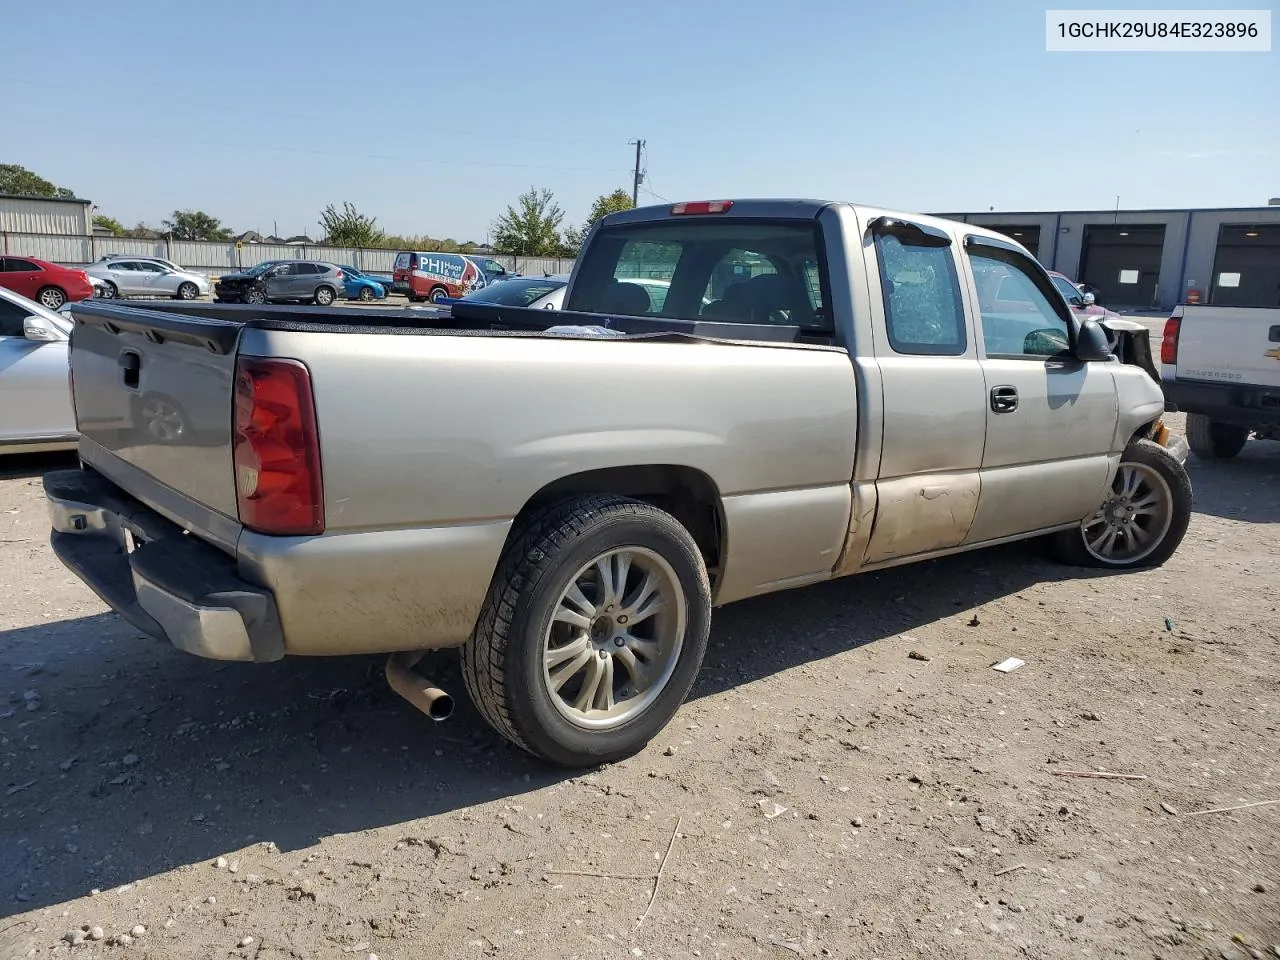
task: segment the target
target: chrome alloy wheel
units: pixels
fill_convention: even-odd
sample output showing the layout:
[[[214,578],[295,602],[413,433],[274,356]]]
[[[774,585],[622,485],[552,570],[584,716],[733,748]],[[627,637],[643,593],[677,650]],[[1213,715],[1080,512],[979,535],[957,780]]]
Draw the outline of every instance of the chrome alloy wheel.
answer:
[[[543,654],[543,680],[549,697],[560,714],[577,726],[598,730],[614,728],[641,714],[655,701],[671,678],[683,646],[687,620],[687,604],[675,570],[657,553],[644,547],[632,546],[609,550],[580,568],[560,597],[545,638]]]
[[[1082,532],[1086,550],[1099,561],[1109,564],[1125,564],[1142,560],[1159,546],[1168,532],[1173,519],[1172,492],[1168,484],[1156,470],[1142,463],[1122,462],[1119,468],[1108,498],[1094,515],[1082,522]]]

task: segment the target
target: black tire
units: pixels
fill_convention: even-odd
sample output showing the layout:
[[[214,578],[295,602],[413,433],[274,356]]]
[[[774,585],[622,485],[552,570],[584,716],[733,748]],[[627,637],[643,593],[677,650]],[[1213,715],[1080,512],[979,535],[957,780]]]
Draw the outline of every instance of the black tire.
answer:
[[[40,304],[48,309],[56,311],[67,302],[67,297],[65,291],[56,286],[48,286],[38,291],[36,299]]]
[[[243,295],[242,302],[249,304],[262,305],[268,302],[265,292],[261,287],[252,287]]]
[[[1248,428],[1232,424],[1212,421],[1208,416],[1201,414],[1188,414],[1186,422],[1188,443],[1192,451],[1201,459],[1229,459],[1238,455],[1246,445],[1251,432]]]
[[[470,697],[491,726],[522,749],[549,762],[566,767],[585,767],[616,761],[639,751],[665,726],[686,698],[700,667],[706,649],[712,612],[709,581],[699,549],[686,529],[670,515],[649,504],[611,495],[579,497],[549,505],[521,520],[506,547],[471,639],[461,650],[462,671]],[[542,675],[546,635],[564,590],[583,565],[605,552],[623,546],[651,550],[671,566],[686,604],[686,630],[669,679],[646,708],[619,726],[593,731],[570,722],[554,705]]]
[[[358,295],[358,299],[363,302],[371,302],[375,297],[373,289],[366,286],[362,286],[359,291]]]
[[[115,284],[109,281],[105,281],[99,295],[101,299],[119,299],[119,294],[118,289]]]
[[[1161,445],[1151,440],[1140,439],[1131,442],[1121,457],[1121,469],[1127,464],[1136,464],[1154,471],[1164,481],[1169,501],[1169,524],[1152,549],[1140,556],[1118,561],[1103,559],[1090,550],[1086,542],[1085,529],[1087,519],[1078,526],[1052,535],[1049,539],[1050,550],[1059,561],[1070,565],[1115,570],[1128,570],[1160,566],[1172,556],[1184,537],[1190,520],[1193,496],[1191,483],[1184,467]],[[1121,470],[1117,470],[1116,487],[1120,484]]]
[[[197,299],[199,295],[199,288],[195,283],[189,282],[183,282],[179,287],[176,294],[175,299],[189,301]]]
[[[335,300],[337,295],[335,291],[331,286],[323,285],[316,289],[313,299],[316,305],[325,306],[332,305]]]
[[[432,303],[438,303],[445,299],[447,299],[449,295],[447,290],[443,287],[433,287],[427,299]]]

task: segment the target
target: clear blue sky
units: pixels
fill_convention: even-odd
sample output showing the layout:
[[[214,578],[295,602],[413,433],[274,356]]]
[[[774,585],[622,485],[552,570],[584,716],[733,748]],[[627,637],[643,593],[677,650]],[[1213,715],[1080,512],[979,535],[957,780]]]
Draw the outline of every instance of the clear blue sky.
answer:
[[[1280,194],[1280,54],[1045,53],[1044,9],[1063,2],[902,0],[655,0],[644,4],[584,0],[488,0],[478,3],[223,0],[213,3],[8,2],[0,18],[0,162],[17,162],[84,196],[126,224],[159,221],[176,208],[202,208],[235,229],[317,234],[318,211],[328,202],[352,201],[390,231],[481,240],[495,215],[531,184],[552,189],[572,224],[581,221],[595,195],[630,184],[631,138],[647,139],[648,187],[664,199],[808,195],[927,211],[1111,208],[1118,193],[1125,208],[1256,205]],[[1274,2],[1200,3],[1194,6],[1273,8]]]

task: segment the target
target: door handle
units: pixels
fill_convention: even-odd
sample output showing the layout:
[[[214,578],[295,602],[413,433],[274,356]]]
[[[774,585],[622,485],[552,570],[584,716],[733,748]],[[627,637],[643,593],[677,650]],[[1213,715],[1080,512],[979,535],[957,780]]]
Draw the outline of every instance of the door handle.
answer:
[[[1014,412],[1017,408],[1019,401],[1017,389],[1012,386],[996,386],[991,389],[990,398],[990,405],[993,412],[1000,413]]]

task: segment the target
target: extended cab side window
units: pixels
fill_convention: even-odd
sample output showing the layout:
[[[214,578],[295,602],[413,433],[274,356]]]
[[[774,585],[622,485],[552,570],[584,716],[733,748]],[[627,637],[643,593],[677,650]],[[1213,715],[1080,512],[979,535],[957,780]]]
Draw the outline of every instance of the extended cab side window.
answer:
[[[1047,277],[1024,255],[1016,251],[978,243],[969,243],[969,259],[977,291],[983,336],[987,357],[1041,359],[1067,354],[1071,347],[1070,323],[1065,306],[1052,288]]]
[[[954,257],[949,241],[931,234],[914,233],[910,229],[899,232],[875,231],[875,241],[889,342],[895,353],[911,355],[958,356],[965,354],[967,346],[966,326]]]

